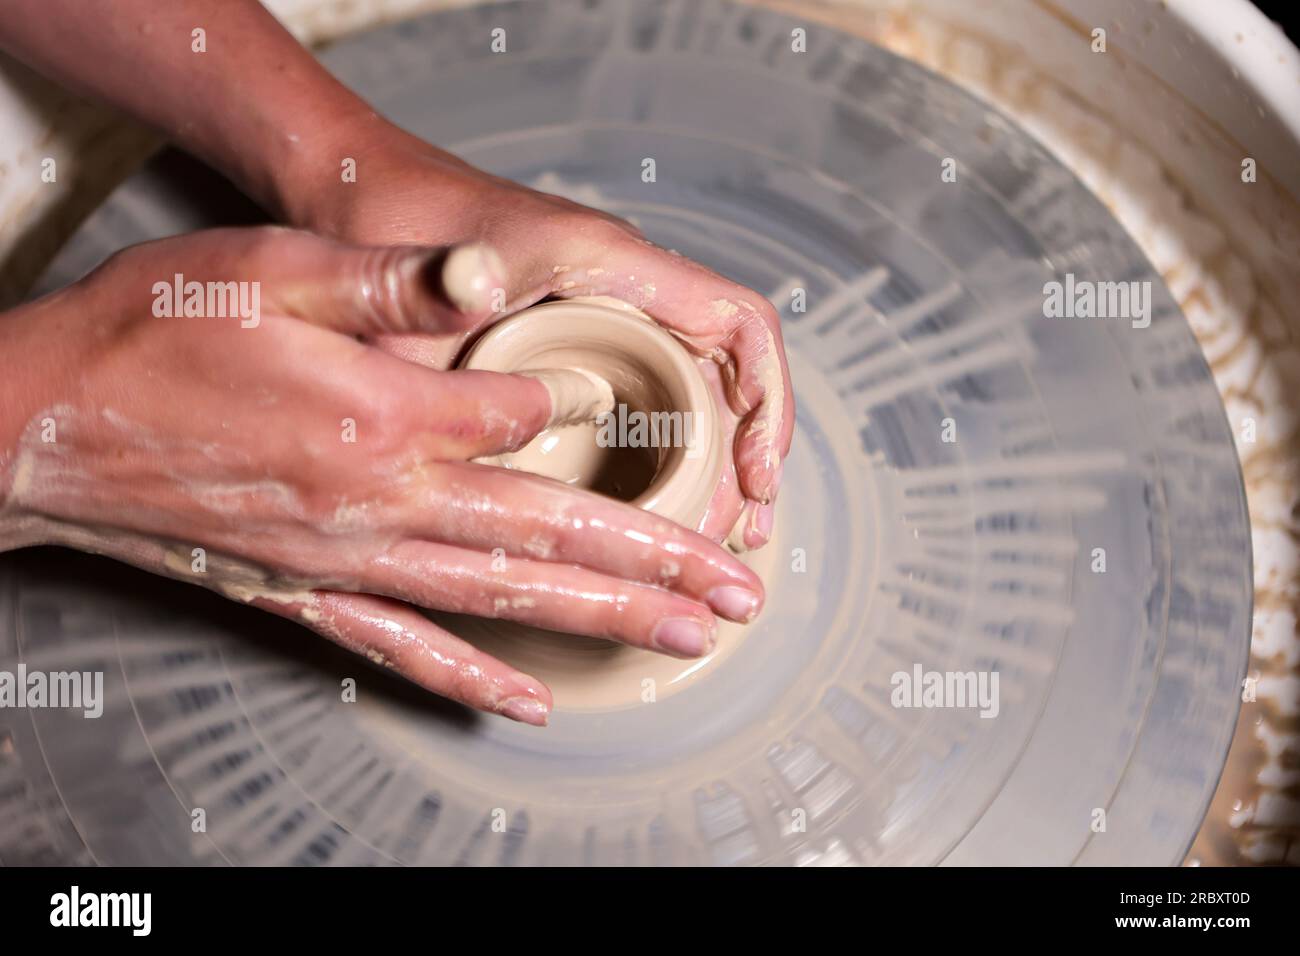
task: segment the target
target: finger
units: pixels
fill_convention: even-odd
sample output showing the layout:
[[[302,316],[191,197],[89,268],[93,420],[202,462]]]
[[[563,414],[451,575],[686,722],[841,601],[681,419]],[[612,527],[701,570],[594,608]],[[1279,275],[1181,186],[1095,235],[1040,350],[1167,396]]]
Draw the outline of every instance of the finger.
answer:
[[[786,360],[774,314],[769,318],[770,305],[764,302],[765,309],[756,309],[741,300],[733,300],[741,319],[723,347],[729,352],[732,364],[727,367],[729,388],[733,395],[732,406],[739,411],[747,407],[736,431],[734,455],[741,489],[748,498],[767,505],[773,501],[779,488],[782,462],[789,450],[794,424],[794,402]]]
[[[301,273],[286,262],[278,261],[275,303],[295,316],[332,330],[370,337],[388,333],[425,333],[456,334],[475,329],[492,315],[492,292],[503,282],[504,267],[490,247],[475,243],[443,249],[414,246],[356,247],[333,242],[326,249],[317,251],[315,263],[303,263]]]
[[[746,500],[742,497],[738,488],[734,469],[726,467],[706,511],[704,519],[699,529],[700,533],[712,540],[720,542],[727,538],[742,513]]]
[[[769,542],[773,528],[775,509],[775,503],[764,504],[749,499],[727,535],[727,543],[735,552],[742,552],[758,549]]]
[[[442,248],[419,246],[358,246],[296,230],[273,227],[211,230],[187,238],[183,246],[192,261],[204,261],[204,274],[185,278],[217,282],[256,281],[261,305],[335,331],[369,337],[390,333],[455,333],[474,328],[492,315],[496,290],[504,283],[505,267],[490,246],[474,243]]]
[[[388,593],[424,607],[457,613],[510,620],[546,629],[602,638],[683,658],[695,658],[711,652],[716,642],[715,618],[708,607],[666,590],[612,578],[579,567],[514,557],[503,560],[484,553],[441,544],[408,541],[395,546],[375,562],[376,573],[371,579]]]
[[[481,652],[400,602],[373,596],[324,590],[310,592],[311,602],[281,602],[261,597],[252,603],[264,610],[299,622],[341,646],[397,673],[427,690],[485,712],[499,714],[521,722],[541,726],[546,724],[552,704],[552,696],[546,685]]]
[[[636,305],[673,333],[698,355],[711,357],[723,367],[731,407],[742,419],[736,436],[735,454],[741,490],[748,498],[769,503],[779,484],[778,465],[788,451],[794,428],[794,403],[777,313],[767,300],[690,260],[641,240],[626,238],[601,250],[601,266],[574,272],[567,288],[557,286],[551,291],[558,296],[610,294]]]
[[[754,507],[754,516],[752,528],[746,540],[747,545],[751,550],[761,547],[769,542],[773,531],[776,507],[775,502],[765,504],[756,503]]]
[[[447,370],[453,366],[458,355],[468,339],[473,335],[473,329],[464,333],[430,334],[387,334],[376,337],[372,342],[375,347],[402,360],[437,370]]]
[[[366,370],[372,381],[382,381],[395,406],[389,419],[401,416],[409,432],[436,437],[438,446],[429,448],[427,457],[445,460],[481,458],[519,450],[544,429],[590,419],[614,406],[613,392],[602,380],[597,388],[590,376],[565,370],[512,374],[473,369],[435,371],[376,349]]]
[[[391,519],[407,534],[489,553],[498,548],[508,555],[582,566],[590,570],[631,581],[660,585],[702,602],[731,620],[750,620],[762,608],[763,584],[752,570],[704,536],[632,505],[526,473],[471,464],[443,463],[432,469],[427,487],[407,499]]]
[[[408,402],[406,414],[414,416],[414,430],[417,437],[422,434],[436,440],[429,450],[429,457],[470,460],[519,450],[551,424],[556,415],[550,393],[543,383],[527,376],[477,370],[432,372],[412,364],[392,360],[394,366],[389,379],[395,393]],[[409,387],[401,387],[405,379],[410,379]]]

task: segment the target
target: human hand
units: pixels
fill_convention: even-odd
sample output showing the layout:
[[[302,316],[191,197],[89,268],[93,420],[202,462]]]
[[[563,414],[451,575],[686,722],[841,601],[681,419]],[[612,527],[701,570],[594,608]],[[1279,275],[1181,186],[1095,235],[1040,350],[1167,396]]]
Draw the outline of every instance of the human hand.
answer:
[[[216,5],[197,0],[125,0],[88,5],[82,0],[8,0],[0,9],[0,46],[58,81],[106,100],[169,135],[176,143],[216,166],[275,215],[300,227],[370,245],[484,242],[495,248],[505,265],[502,288],[508,297],[497,318],[548,296],[611,295],[638,306],[698,354],[713,359],[721,373],[719,394],[738,417],[731,464],[715,494],[704,531],[716,540],[736,524],[732,541],[754,547],[768,538],[783,459],[793,433],[794,407],[776,313],[763,297],[645,240],[630,223],[486,174],[387,123],[335,79],[255,0],[232,0]],[[445,367],[458,337],[445,335],[441,341],[380,338],[376,344],[410,360]],[[201,20],[213,43],[197,59],[191,52],[191,30]],[[339,161],[346,156],[357,162],[357,181],[341,182]],[[140,29],[117,29],[121,23],[136,23]]]
[[[306,180],[296,195],[281,198],[288,217],[313,230],[367,244],[476,242],[485,244],[499,255],[502,293],[495,319],[549,297],[611,295],[643,310],[696,354],[712,359],[717,373],[709,376],[723,405],[739,417],[728,436],[734,452],[700,531],[718,541],[734,527],[733,546],[755,548],[769,540],[784,456],[788,453],[794,425],[794,405],[777,312],[763,297],[720,276],[697,263],[651,243],[631,224],[603,213],[487,174],[371,115],[335,134],[357,160],[356,182],[339,183],[333,156],[319,165],[332,171],[331,180]],[[409,336],[384,343],[395,354],[436,366],[448,362],[472,331],[430,342]]]
[[[455,335],[484,321],[495,274],[465,275],[464,263],[486,263],[473,249],[452,253],[412,246],[365,248],[271,227],[206,232],[130,248],[72,287],[0,316],[0,545],[54,543],[105,554],[147,570],[199,584],[303,624],[439,694],[529,723],[544,724],[552,700],[546,686],[469,646],[420,615],[410,605],[505,619],[619,641],[683,657],[701,656],[711,648],[715,612],[736,620],[750,619],[762,603],[762,585],[754,574],[706,538],[621,502],[545,479],[474,464],[471,459],[519,448],[546,426],[552,410],[545,386],[531,379],[480,371],[439,372],[397,358],[370,344],[382,336]],[[159,317],[157,307],[178,274],[187,282],[235,284],[257,308],[235,317]]]

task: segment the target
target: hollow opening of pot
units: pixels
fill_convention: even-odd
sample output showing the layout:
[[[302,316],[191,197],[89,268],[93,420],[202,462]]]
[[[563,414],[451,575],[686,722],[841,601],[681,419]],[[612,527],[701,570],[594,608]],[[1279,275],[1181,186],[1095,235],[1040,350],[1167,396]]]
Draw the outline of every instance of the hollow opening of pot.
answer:
[[[708,483],[708,452],[716,430],[709,391],[685,348],[645,319],[590,304],[568,302],[543,304],[501,323],[475,343],[466,360],[469,366],[510,373],[563,369],[582,371],[603,379],[612,389],[615,405],[612,413],[600,420],[546,429],[520,451],[495,457],[492,463],[554,479],[651,510],[688,525],[696,521],[701,488]],[[702,458],[698,468],[686,459]]]
[[[597,421],[568,425],[546,430],[520,451],[503,457],[501,464],[549,477],[623,501],[635,502],[663,484],[660,479],[672,472],[683,450],[679,444],[692,436],[691,419],[678,404],[682,399],[655,377],[651,369],[622,355],[617,359],[587,353],[579,366],[572,355],[563,356],[549,353],[529,358],[529,367],[579,367],[604,378],[611,385],[615,399],[614,410]]]
[[[598,454],[588,478],[583,482],[583,486],[602,494],[627,502],[634,501],[650,488],[661,470],[663,456],[657,448],[647,445],[615,444]],[[615,392],[616,405],[607,422],[598,422],[595,438],[598,443],[606,434],[618,440],[621,431],[627,433],[628,421],[639,422],[653,414],[654,410],[639,409],[630,404],[626,397]]]
[[[662,470],[664,456],[658,448],[629,441],[629,436],[639,433],[638,423],[648,419],[653,410],[637,408],[616,392],[616,407],[607,420],[559,427],[545,431],[524,449],[510,456],[503,462],[507,466],[554,478],[623,501],[632,502],[649,490]]]

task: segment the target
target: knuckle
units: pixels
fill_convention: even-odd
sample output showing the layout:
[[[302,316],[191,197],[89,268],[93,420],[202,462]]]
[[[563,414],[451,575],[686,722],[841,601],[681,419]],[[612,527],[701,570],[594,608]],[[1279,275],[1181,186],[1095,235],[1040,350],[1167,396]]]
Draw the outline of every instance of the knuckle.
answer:
[[[165,253],[173,251],[172,247],[162,247],[156,241],[127,247],[113,252],[82,280],[87,288],[95,288],[133,282],[140,278],[147,279],[151,285],[153,280],[170,279],[175,265]]]
[[[451,673],[439,693],[471,706],[476,706],[483,699],[481,671],[472,661],[463,661]]]
[[[605,252],[608,248],[628,241],[634,238],[630,225],[621,220],[585,209],[576,209],[563,211],[554,217],[553,222],[562,235],[569,237],[571,242],[585,249],[595,249]]]
[[[396,331],[412,331],[419,327],[409,294],[413,257],[410,247],[400,246],[366,248],[358,254],[352,277],[354,304],[359,317],[375,330]]]
[[[635,625],[636,615],[632,612],[633,602],[628,588],[621,587],[610,591],[596,618],[602,636],[627,641],[641,643],[648,639],[648,635],[642,635]],[[646,601],[646,610],[653,610],[652,602]]]
[[[250,228],[245,232],[237,233],[231,231],[232,241],[236,238],[242,243],[241,258],[245,264],[255,269],[262,267],[292,251],[296,251],[318,241],[310,235],[284,226],[267,224]]]

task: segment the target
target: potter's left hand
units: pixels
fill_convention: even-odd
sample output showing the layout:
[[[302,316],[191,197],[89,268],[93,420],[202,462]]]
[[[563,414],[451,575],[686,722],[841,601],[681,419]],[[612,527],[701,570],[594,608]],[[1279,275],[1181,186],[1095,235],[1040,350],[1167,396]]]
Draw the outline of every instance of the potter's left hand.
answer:
[[[321,164],[331,174],[285,204],[291,219],[314,230],[365,244],[414,243],[446,245],[472,240],[489,244],[502,257],[506,279],[496,319],[548,297],[610,295],[641,308],[697,354],[714,360],[719,374],[710,377],[734,415],[733,460],[715,494],[703,532],[718,541],[737,525],[732,544],[752,548],[765,544],[771,532],[774,503],[793,430],[794,406],[777,312],[765,298],[676,253],[652,244],[631,224],[601,212],[483,172],[371,115],[344,139],[356,161],[356,182],[340,183],[332,157]],[[436,365],[445,364],[463,340],[452,342],[388,341],[389,351]]]

